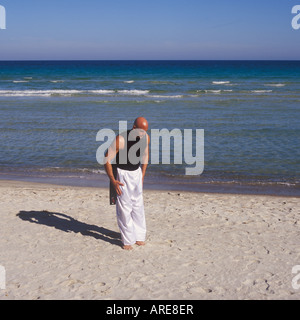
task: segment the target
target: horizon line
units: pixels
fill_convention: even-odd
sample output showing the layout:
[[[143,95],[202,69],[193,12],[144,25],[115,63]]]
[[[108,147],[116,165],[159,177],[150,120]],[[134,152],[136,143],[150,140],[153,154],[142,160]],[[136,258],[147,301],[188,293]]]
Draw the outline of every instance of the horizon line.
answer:
[[[272,61],[285,61],[296,62],[300,61],[300,59],[296,60],[297,59],[5,59],[1,60],[0,58],[0,62],[18,62],[33,61],[37,62],[38,61],[265,61],[263,62]]]

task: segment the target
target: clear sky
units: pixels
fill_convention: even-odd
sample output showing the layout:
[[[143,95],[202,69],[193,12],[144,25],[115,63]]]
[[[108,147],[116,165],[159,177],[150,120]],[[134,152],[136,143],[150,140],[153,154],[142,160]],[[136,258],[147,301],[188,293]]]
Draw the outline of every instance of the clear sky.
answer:
[[[300,60],[300,30],[294,30],[291,26],[292,15],[291,10],[294,5],[300,4],[300,0],[0,0],[0,4],[6,8],[7,30],[0,30],[0,60],[55,59],[91,59],[95,60],[162,59],[193,59],[197,60],[208,59],[295,59]]]

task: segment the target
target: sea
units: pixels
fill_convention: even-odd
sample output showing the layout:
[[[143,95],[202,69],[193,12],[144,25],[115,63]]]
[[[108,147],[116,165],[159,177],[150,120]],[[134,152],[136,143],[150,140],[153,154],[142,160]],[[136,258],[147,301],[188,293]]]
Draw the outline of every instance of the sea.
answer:
[[[118,134],[119,121],[127,121],[130,129],[136,117],[143,116],[149,121],[149,133],[153,129],[183,130],[190,128],[194,134],[200,128],[204,133],[204,171],[196,176],[185,176],[185,168],[191,166],[186,164],[162,163],[149,164],[144,188],[184,191],[259,194],[300,196],[300,61],[0,61],[0,179],[7,179],[95,187],[108,187],[108,180],[103,166],[97,162],[96,154],[101,142],[96,139],[99,130],[110,129]],[[195,136],[193,143],[194,152],[197,145]],[[171,154],[175,150],[171,140]]]

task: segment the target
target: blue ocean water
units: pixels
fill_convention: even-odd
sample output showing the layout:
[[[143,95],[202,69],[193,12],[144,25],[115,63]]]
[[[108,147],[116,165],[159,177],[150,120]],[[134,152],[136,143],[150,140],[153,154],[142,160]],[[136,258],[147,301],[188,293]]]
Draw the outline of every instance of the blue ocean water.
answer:
[[[57,182],[69,178],[74,180],[97,185],[96,181],[105,179],[104,168],[96,162],[96,152],[100,144],[96,139],[97,132],[105,127],[118,131],[118,121],[128,121],[129,127],[137,116],[147,117],[151,129],[205,129],[205,159],[204,172],[199,176],[184,176],[186,165],[149,165],[146,185],[171,185],[181,189],[209,191],[220,185],[223,191],[236,189],[260,192],[300,195],[300,61],[5,61],[1,61],[0,69],[0,177],[37,177],[41,179],[53,179]]]

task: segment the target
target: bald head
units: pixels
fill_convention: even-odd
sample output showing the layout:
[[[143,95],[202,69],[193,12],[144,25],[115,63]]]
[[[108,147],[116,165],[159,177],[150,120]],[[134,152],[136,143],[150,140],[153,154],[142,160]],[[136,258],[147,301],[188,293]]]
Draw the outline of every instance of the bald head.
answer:
[[[134,125],[133,128],[136,129],[141,129],[147,131],[148,129],[148,122],[145,118],[141,117],[139,117],[134,121]]]

